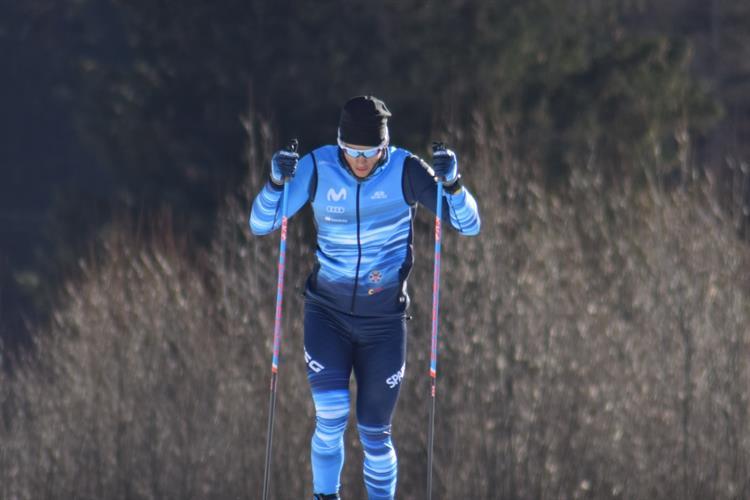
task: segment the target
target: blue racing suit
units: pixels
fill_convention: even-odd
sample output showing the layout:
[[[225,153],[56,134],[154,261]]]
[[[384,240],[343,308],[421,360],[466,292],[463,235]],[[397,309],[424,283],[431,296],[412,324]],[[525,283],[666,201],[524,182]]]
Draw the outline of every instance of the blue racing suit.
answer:
[[[357,383],[357,417],[359,434],[365,453],[364,470],[369,499],[392,499],[395,494],[397,465],[395,451],[390,437],[391,421],[405,369],[406,349],[405,311],[409,301],[406,289],[406,281],[412,266],[412,226],[417,204],[424,205],[435,214],[437,192],[432,170],[425,162],[403,149],[391,146],[367,178],[359,179],[351,172],[338,146],[323,146],[302,157],[295,175],[289,182],[289,218],[308,202],[312,204],[317,232],[317,263],[305,286],[305,360],[316,412],[316,428],[312,440],[313,485],[316,493],[337,493],[344,456],[343,436],[349,412],[349,379],[353,370]],[[477,235],[481,226],[476,202],[468,190],[457,184],[444,191],[442,214],[462,235]],[[268,181],[255,199],[250,219],[253,234],[267,234],[281,226],[280,208],[283,188]]]

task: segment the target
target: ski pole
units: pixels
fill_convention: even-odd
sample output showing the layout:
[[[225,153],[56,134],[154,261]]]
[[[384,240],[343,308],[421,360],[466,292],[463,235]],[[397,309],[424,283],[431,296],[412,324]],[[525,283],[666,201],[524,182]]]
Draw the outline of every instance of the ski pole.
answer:
[[[267,444],[266,448],[263,492],[262,496],[263,500],[267,500],[270,487],[270,476],[274,419],[277,385],[282,319],[282,311],[286,249],[287,225],[288,179],[284,179],[282,199],[282,211],[281,234],[279,248],[278,273],[274,331],[270,390],[269,403],[269,414],[267,432]],[[296,152],[298,147],[298,139],[292,139],[286,149],[291,152]]]
[[[431,380],[431,397],[429,417],[428,444],[427,498],[431,500],[432,496],[432,473],[434,430],[434,424],[436,401],[437,348],[438,337],[440,272],[442,231],[441,224],[443,185],[440,179],[437,179],[437,198],[436,205],[434,262],[433,285],[432,319],[431,334],[431,347],[430,368],[429,372]],[[442,143],[432,143],[433,155],[446,149]]]

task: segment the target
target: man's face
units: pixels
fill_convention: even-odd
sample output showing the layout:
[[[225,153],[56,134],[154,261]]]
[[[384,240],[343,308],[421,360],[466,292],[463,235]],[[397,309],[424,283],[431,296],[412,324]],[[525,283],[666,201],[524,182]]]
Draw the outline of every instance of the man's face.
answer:
[[[356,145],[345,143],[344,156],[350,168],[358,178],[364,178],[368,176],[375,166],[381,159],[383,155],[383,150],[381,147],[375,156],[369,158],[359,155],[355,158],[345,148],[350,148],[354,150],[365,151],[373,149],[373,146],[368,146]]]

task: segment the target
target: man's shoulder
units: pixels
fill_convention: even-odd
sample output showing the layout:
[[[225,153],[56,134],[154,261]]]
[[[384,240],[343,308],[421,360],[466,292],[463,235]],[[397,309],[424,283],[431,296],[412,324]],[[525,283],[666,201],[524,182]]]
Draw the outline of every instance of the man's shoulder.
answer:
[[[433,176],[431,167],[424,159],[417,155],[413,153],[407,151],[408,155],[405,157],[404,164],[408,174],[415,174],[420,175],[425,174],[429,177]]]
[[[329,160],[332,158],[336,158],[338,154],[338,147],[335,145],[324,145],[319,147],[312,150],[310,154],[314,156],[317,161],[324,160]]]

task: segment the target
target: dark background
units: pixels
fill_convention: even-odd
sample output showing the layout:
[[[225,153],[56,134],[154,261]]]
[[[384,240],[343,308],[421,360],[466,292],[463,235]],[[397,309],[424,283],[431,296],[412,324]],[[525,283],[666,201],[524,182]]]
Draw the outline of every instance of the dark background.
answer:
[[[249,113],[266,118],[277,141],[298,134],[304,151],[332,140],[340,104],[351,95],[372,92],[383,97],[395,113],[391,125],[397,142],[422,153],[436,124],[447,124],[466,136],[474,111],[500,112],[516,129],[520,154],[542,158],[551,179],[566,175],[577,154],[594,140],[619,165],[633,157],[633,145],[655,130],[661,134],[681,118],[673,101],[680,98],[691,115],[689,130],[703,169],[714,169],[723,180],[729,167],[747,168],[750,60],[747,53],[748,8],[737,2],[685,0],[654,2],[449,2],[429,8],[416,2],[325,2],[313,8],[293,2],[150,2],[32,0],[5,4],[0,21],[0,51],[3,63],[0,168],[0,329],[3,339],[25,339],[30,326],[45,318],[58,285],[117,215],[143,216],[168,209],[180,228],[200,244],[210,239],[213,216],[219,201],[242,181],[248,167],[243,157],[245,134],[239,118]],[[718,198],[725,199],[731,183],[720,188]],[[746,174],[739,195],[747,198]],[[629,167],[611,167],[613,176]]]

